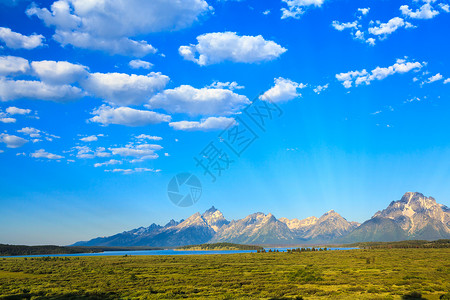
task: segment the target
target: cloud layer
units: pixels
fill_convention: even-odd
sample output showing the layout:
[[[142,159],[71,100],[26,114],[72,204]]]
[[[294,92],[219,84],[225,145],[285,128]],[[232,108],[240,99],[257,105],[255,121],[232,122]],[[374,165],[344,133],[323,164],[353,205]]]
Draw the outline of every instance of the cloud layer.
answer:
[[[182,46],[179,49],[179,53],[184,59],[192,61],[202,66],[218,63],[226,61],[245,63],[253,63],[263,61],[269,61],[275,59],[288,50],[272,41],[266,41],[261,35],[255,36],[239,36],[234,32],[217,32],[200,35],[197,38],[198,43],[196,45]]]

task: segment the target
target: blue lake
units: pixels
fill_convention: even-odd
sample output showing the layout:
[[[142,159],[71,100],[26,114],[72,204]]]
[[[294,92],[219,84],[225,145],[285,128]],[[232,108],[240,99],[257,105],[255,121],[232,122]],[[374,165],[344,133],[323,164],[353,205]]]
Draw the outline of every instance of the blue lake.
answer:
[[[131,256],[144,255],[200,255],[227,254],[250,253],[254,253],[257,251],[251,250],[224,250],[200,251],[178,250],[167,249],[165,250],[147,250],[125,251],[107,251],[99,253],[89,253],[67,254],[60,254],[38,255],[11,256],[0,256],[0,258],[15,257],[74,257],[97,256],[122,256],[127,255]],[[265,248],[267,252],[270,249],[273,251],[285,252],[289,249],[293,249],[298,247],[287,248],[283,246],[283,248]],[[357,248],[332,248],[332,247],[328,250],[346,250],[359,249]]]

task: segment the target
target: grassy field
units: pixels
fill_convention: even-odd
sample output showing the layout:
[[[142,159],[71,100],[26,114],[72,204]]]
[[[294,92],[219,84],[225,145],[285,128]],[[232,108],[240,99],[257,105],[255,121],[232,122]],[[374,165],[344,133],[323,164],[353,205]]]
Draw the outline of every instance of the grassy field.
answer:
[[[184,298],[237,299],[324,299],[411,299],[403,296],[412,292],[419,292],[427,299],[450,299],[442,296],[450,291],[450,249],[386,249],[285,253],[257,253],[224,255],[95,257],[47,258],[0,258],[0,299],[65,299],[71,297],[75,299],[117,299],[173,299]]]

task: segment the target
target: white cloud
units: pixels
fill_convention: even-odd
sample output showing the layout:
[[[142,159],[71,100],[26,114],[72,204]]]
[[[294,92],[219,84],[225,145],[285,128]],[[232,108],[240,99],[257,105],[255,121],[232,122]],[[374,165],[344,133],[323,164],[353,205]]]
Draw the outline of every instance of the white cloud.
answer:
[[[16,119],[15,118],[7,117],[1,117],[1,114],[0,116],[0,122],[5,123],[15,123],[16,121]]]
[[[164,138],[157,136],[152,136],[144,134],[139,134],[141,135],[136,136],[136,139],[141,139],[156,140],[161,140]]]
[[[199,115],[229,115],[235,113],[245,105],[250,103],[247,97],[237,94],[227,89],[213,88],[214,89],[206,88],[197,89],[188,85],[183,85],[174,89],[169,89],[162,92],[151,98],[148,107],[153,109],[157,108],[161,108],[171,113],[185,113],[192,116]]]
[[[282,0],[282,2],[286,3],[286,4],[288,8],[282,8],[281,11],[282,11],[282,15],[281,19],[291,18],[298,19],[305,13],[305,9],[312,6],[317,7],[321,7],[325,0]]]
[[[439,11],[433,9],[433,8],[430,3],[425,3],[424,5],[415,11],[411,10],[408,5],[402,5],[400,8],[400,12],[401,10],[402,14],[410,18],[417,19],[431,19],[435,17],[435,16],[439,14]]]
[[[197,37],[198,45],[183,46],[179,47],[179,53],[186,60],[192,61],[202,66],[228,61],[246,63],[253,63],[263,61],[269,61],[275,59],[288,50],[272,41],[266,41],[261,35],[255,36],[239,36],[234,32],[217,32],[204,34]]]
[[[76,47],[88,49],[101,50],[114,54],[133,55],[139,57],[157,51],[145,41],[136,41],[129,38],[156,32],[176,30],[188,27],[197,20],[199,16],[211,10],[207,2],[203,0],[154,0],[102,1],[74,0],[60,0],[54,2],[50,9],[33,6],[25,12],[30,16],[35,15],[42,20],[48,26],[52,26],[56,28],[53,38],[63,45],[70,44]]]
[[[87,142],[91,142],[98,141],[98,137],[95,135],[90,135],[92,136],[88,136],[80,139],[80,141]]]
[[[6,133],[1,133],[0,136],[0,142],[5,143],[7,148],[17,148],[21,147],[29,141],[27,140],[22,138],[14,135],[4,134]]]
[[[232,82],[223,82],[215,81],[210,85],[206,87],[212,88],[225,89],[233,90],[238,89],[243,89],[246,87],[238,85],[238,83],[234,81]]]
[[[88,120],[105,125],[113,124],[131,126],[143,126],[151,124],[155,124],[164,122],[168,122],[172,119],[170,116],[151,111],[134,109],[127,107],[121,107],[115,108],[104,105],[96,109],[92,112],[95,116]]]
[[[122,164],[122,161],[117,160],[113,159],[110,160],[102,163],[96,163],[95,162],[94,167],[98,168],[97,167],[107,166],[111,165]]]
[[[13,107],[8,107],[6,110],[7,113],[11,115],[25,115],[31,113],[31,110],[29,109],[23,109],[12,106]]]
[[[57,85],[62,84],[68,84],[73,83],[82,79],[88,75],[87,67],[83,66],[84,65],[73,64],[66,61],[49,61],[46,60],[42,61],[35,61],[31,62],[31,66],[35,74],[44,82]]]
[[[136,60],[132,60],[129,62],[129,66],[134,69],[141,69],[139,68],[146,69],[151,69],[153,65],[152,63],[145,61],[137,59]]]
[[[262,12],[263,15],[267,15],[271,13],[272,12],[268,9]]]
[[[328,88],[329,84],[326,84],[322,86],[318,85],[316,88],[315,87],[313,91],[317,94],[319,94]]]
[[[17,132],[22,133],[29,136],[33,138],[37,138],[41,137],[41,131],[38,129],[30,127],[26,127],[19,130],[17,130]]]
[[[0,75],[20,74],[20,73],[24,74],[24,73],[28,72],[29,68],[30,68],[28,60],[25,59],[20,57],[10,56],[0,56]]]
[[[164,148],[160,145],[152,144],[142,144],[136,145],[130,144],[123,147],[115,147],[109,148],[113,155],[118,155],[124,157],[133,157],[137,159],[130,161],[133,162],[139,162],[145,160],[158,158],[160,156],[155,152]]]
[[[406,73],[412,70],[419,70],[426,64],[424,63],[422,64],[418,62],[408,62],[402,59],[398,59],[394,65],[384,68],[378,67],[374,69],[369,73],[365,69],[361,71],[352,71],[345,73],[336,74],[336,80],[341,81],[345,88],[351,88],[353,83],[357,86],[363,83],[369,85],[372,81],[377,80],[381,80],[389,76],[393,75],[397,73]]]
[[[439,73],[436,74],[436,75],[429,77],[425,83],[430,83],[444,79],[443,78],[443,76]]]
[[[77,158],[86,159],[92,159],[96,157],[103,157],[101,158],[110,157],[112,153],[106,152],[106,148],[102,147],[98,147],[94,150],[87,146],[75,146],[68,152],[75,151],[76,151],[76,156]]]
[[[51,141],[55,138],[60,138],[60,137],[40,130],[32,127],[25,127],[17,131],[17,132],[22,133],[31,137],[32,138],[34,138],[33,142],[37,142],[42,141],[38,138],[44,137],[47,141]]]
[[[38,81],[16,80],[12,80],[0,77],[0,101],[6,101],[20,99],[30,99],[45,100],[59,102],[68,102],[82,97],[84,94],[80,88],[68,85],[51,85]]]
[[[343,31],[345,29],[357,29],[358,23],[357,21],[342,23],[338,21],[334,21],[333,20],[332,25],[335,29],[339,31]]]
[[[296,98],[301,96],[301,94],[297,92],[297,89],[301,89],[307,86],[300,82],[300,84],[285,78],[280,77],[274,79],[275,85],[263,94],[260,98],[262,100],[268,100],[274,102],[285,102]]]
[[[447,4],[440,3],[439,6],[442,10],[448,13],[449,11],[450,13],[450,6]]]
[[[142,168],[136,168],[132,169],[121,169],[105,170],[105,172],[109,172],[118,173],[128,174],[144,172],[152,172],[157,173],[161,171],[160,169],[156,169]]]
[[[25,49],[29,50],[43,45],[44,36],[42,35],[33,34],[29,36],[23,35],[19,33],[13,32],[10,28],[0,27],[0,41],[4,42],[8,48],[15,49]]]
[[[372,46],[376,45],[375,44],[375,39],[373,38],[369,38],[366,40],[366,44],[367,43]]]
[[[147,75],[142,75],[118,73],[94,73],[89,75],[88,79],[82,82],[82,86],[89,92],[106,101],[118,105],[138,105],[145,102],[153,95],[164,88],[169,81],[169,77],[158,73],[153,72]]]
[[[46,152],[44,149],[42,149],[35,151],[36,152],[29,154],[34,158],[44,158],[54,160],[58,160],[64,158],[63,156],[58,155]]]
[[[206,131],[219,130],[224,129],[235,122],[234,118],[220,117],[210,117],[206,119],[202,119],[200,122],[194,121],[184,121],[172,122],[168,125],[176,130],[189,131]]]
[[[77,32],[57,30],[53,38],[63,46],[70,44],[78,48],[96,50],[107,52],[114,55],[116,54],[128,56],[142,57],[146,55],[156,53],[157,51],[154,47],[143,40],[139,41],[132,40],[124,37],[115,39],[107,38],[99,38],[84,32]]]
[[[391,34],[400,28],[404,27],[405,28],[410,28],[414,27],[411,23],[407,22],[405,22],[405,20],[399,17],[395,17],[391,19],[386,23],[382,23],[377,26],[371,27],[368,30],[371,34],[379,36],[384,36],[384,37],[390,34]]]
[[[371,8],[358,8],[358,12],[359,12],[363,15],[367,15],[369,13],[370,9]]]
[[[448,78],[444,80],[444,84],[450,83],[450,78]]]
[[[405,101],[404,102],[404,103],[419,102],[421,101],[421,99],[417,97],[412,97],[414,98],[408,99]]]

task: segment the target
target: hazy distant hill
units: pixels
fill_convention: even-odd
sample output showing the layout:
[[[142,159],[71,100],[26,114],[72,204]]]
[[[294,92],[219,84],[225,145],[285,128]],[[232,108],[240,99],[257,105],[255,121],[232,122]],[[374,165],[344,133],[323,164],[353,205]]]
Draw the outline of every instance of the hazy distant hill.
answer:
[[[316,243],[344,243],[388,241],[398,241],[408,239],[433,240],[450,238],[450,209],[443,205],[437,203],[433,197],[428,198],[421,194],[408,192],[398,201],[391,202],[387,208],[374,214],[372,218],[361,224],[354,222],[350,222],[333,210],[326,213],[319,218],[311,217],[302,220],[296,219],[276,218],[273,214],[254,213],[242,219],[229,221],[225,219],[222,213],[213,207],[202,214],[197,213],[179,222],[172,220],[164,226],[153,224],[146,228],[142,227],[107,237],[96,238],[85,242],[76,242],[74,246],[155,246],[153,247],[191,245],[196,244],[224,242],[250,244],[293,244]]]

